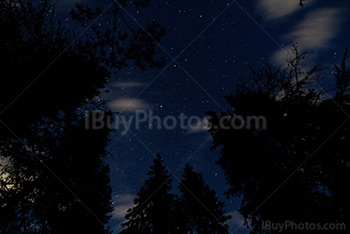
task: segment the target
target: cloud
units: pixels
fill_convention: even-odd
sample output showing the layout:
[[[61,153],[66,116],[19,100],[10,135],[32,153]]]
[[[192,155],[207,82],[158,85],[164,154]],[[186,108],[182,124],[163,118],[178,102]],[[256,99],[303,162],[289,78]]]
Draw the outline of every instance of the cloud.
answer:
[[[141,82],[116,82],[111,84],[112,87],[123,88],[136,88],[145,86],[145,84]]]
[[[298,25],[296,27],[293,32],[286,36],[287,39],[291,39],[299,43],[303,47],[309,49],[316,49],[321,48],[326,46],[331,39],[333,39],[337,32],[338,27],[340,20],[340,9],[321,9],[311,13]]]
[[[278,50],[273,54],[272,59],[273,63],[277,64],[279,66],[286,66],[288,58],[289,58],[293,55],[292,50],[292,46],[288,45],[290,46],[283,47],[283,49]]]
[[[283,36],[284,39],[290,42],[298,43],[300,50],[306,51],[304,50],[312,51],[327,48],[330,42],[336,35],[338,31],[338,28],[341,22],[341,9],[332,9],[321,9],[314,11],[307,15],[305,19],[298,24],[290,33]],[[273,56],[273,60],[276,64],[281,65],[285,64],[287,57],[291,55],[291,46],[287,45],[282,51],[282,49],[276,52]]]
[[[237,229],[246,229],[248,230],[246,226],[244,226],[244,219],[242,215],[237,211],[235,211],[228,213],[232,218],[228,221],[228,225],[232,228]]]
[[[151,107],[150,106],[147,102],[142,99],[124,98],[118,98],[112,101],[111,101],[107,104],[109,108],[113,111],[118,112],[133,112],[137,110],[143,110],[148,109]]]
[[[262,9],[264,16],[267,20],[272,20],[286,16],[299,10],[302,10],[303,8],[301,8],[296,0],[260,0],[258,3],[258,9]],[[305,2],[306,6],[304,6],[304,8],[307,6],[315,0],[309,0]]]
[[[116,206],[115,204],[114,210],[112,213],[112,217],[113,219],[122,220],[124,219],[128,209],[132,207],[133,207],[133,203],[134,195],[130,194],[123,194],[125,195],[120,195],[115,201]]]

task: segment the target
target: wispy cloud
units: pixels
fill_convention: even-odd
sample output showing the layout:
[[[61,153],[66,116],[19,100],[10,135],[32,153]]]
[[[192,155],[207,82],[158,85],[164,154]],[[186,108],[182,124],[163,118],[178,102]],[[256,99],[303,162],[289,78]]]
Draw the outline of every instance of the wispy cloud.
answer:
[[[295,41],[299,43],[303,47],[309,49],[317,49],[322,48],[327,46],[331,39],[333,39],[337,32],[340,21],[340,9],[321,9],[311,13],[298,25],[296,27],[293,32],[286,36],[287,39]]]
[[[133,205],[133,200],[135,196],[132,194],[125,194],[123,195],[119,195],[119,196],[115,201],[116,206],[115,204],[114,210],[112,213],[112,217],[113,219],[122,220],[124,219],[128,209],[132,207]]]
[[[114,201],[115,204],[114,209],[112,213],[112,219],[111,221],[113,233],[118,233],[120,232],[122,228],[121,224],[125,221],[125,216],[129,208],[133,207],[133,200],[135,196],[136,195],[130,194],[121,194],[123,195],[119,195]]]
[[[337,35],[340,23],[342,22],[341,17],[341,9],[329,9],[320,9],[312,12],[307,15],[300,23],[295,26],[291,32],[283,36],[283,39],[291,43],[298,43],[300,49],[303,50],[314,51],[327,48],[332,39]],[[290,45],[286,45],[283,50],[279,50],[274,54],[273,59],[274,62],[279,65],[285,64],[286,58],[290,55],[291,47]]]
[[[262,0],[258,1],[258,9],[263,11],[263,13],[264,17],[268,20],[272,20],[286,16],[303,9],[312,3],[315,0],[308,0],[304,8],[301,8],[296,0]]]
[[[228,221],[228,225],[233,229],[235,230],[238,229],[243,229],[247,230],[249,229],[245,226],[244,225],[244,219],[242,215],[237,211],[235,211],[228,213],[232,218]]]
[[[150,108],[151,106],[146,101],[142,99],[124,98],[118,98],[112,101],[111,101],[107,104],[109,108],[113,111],[118,112],[133,112],[137,110],[145,110]]]

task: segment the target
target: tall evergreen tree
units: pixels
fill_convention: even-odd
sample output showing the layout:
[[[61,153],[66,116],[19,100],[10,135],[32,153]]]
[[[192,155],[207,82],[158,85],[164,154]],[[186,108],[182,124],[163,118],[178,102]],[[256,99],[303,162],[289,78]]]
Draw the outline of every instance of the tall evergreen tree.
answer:
[[[181,233],[213,234],[220,234],[229,233],[227,222],[231,217],[225,214],[224,205],[218,198],[215,191],[211,189],[205,183],[202,175],[193,171],[193,168],[188,165],[186,165],[179,188],[182,195],[179,199],[178,208],[182,210],[182,214],[179,218],[183,223],[180,228],[186,228]]]
[[[134,200],[134,207],[128,210],[126,217],[126,222],[122,224],[123,228],[120,234],[161,234],[174,233],[175,227],[173,220],[174,202],[175,197],[171,192],[171,185],[172,181],[171,176],[166,168],[163,164],[163,160],[159,154],[154,161],[148,173],[150,178],[146,180],[144,184]]]

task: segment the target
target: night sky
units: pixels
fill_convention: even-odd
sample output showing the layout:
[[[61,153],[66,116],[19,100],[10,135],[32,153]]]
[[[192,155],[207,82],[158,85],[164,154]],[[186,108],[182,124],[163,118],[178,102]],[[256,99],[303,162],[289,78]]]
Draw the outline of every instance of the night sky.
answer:
[[[219,112],[229,108],[223,96],[233,92],[238,79],[249,80],[249,66],[258,70],[263,64],[270,63],[277,67],[283,64],[292,42],[297,42],[302,50],[313,51],[309,64],[321,62],[326,67],[339,62],[349,42],[349,17],[350,2],[337,0],[325,2],[316,0],[308,0],[305,8],[300,8],[297,0],[287,0],[223,1],[219,0],[213,1],[185,0],[159,1],[152,0],[149,8],[145,9],[128,8],[123,14],[127,20],[136,27],[154,19],[166,29],[166,34],[157,48],[159,55],[167,58],[166,68],[142,71],[132,65],[113,75],[108,87],[110,91],[103,98],[114,111],[123,111],[120,115],[129,116],[134,115],[134,111],[139,109],[152,110],[154,114],[163,118],[169,115],[177,116],[183,113],[188,116],[196,115],[203,118],[208,110]],[[223,194],[227,188],[222,169],[214,163],[218,159],[220,148],[210,152],[212,141],[209,134],[202,130],[195,131],[176,128],[172,130],[149,129],[147,123],[142,123],[140,129],[130,128],[131,132],[123,133],[117,131],[111,137],[111,142],[108,149],[114,157],[108,159],[111,169],[111,181],[115,209],[110,225],[114,231],[118,231],[119,225],[123,220],[126,209],[132,205],[132,200],[144,182],[149,167],[154,159],[154,154],[160,153],[169,169],[176,172],[174,176],[181,178],[183,166],[179,168],[186,160],[198,172],[203,173],[206,181],[226,204],[226,209],[234,218],[230,221],[231,231],[237,233],[248,233],[245,227],[235,230],[243,221],[236,211],[241,200],[227,200]],[[332,92],[331,69],[325,73],[321,86],[328,92]],[[68,9],[73,6],[74,0],[61,0],[58,13],[65,15]],[[102,8],[106,7],[109,0],[98,1]],[[173,189],[177,192],[178,181],[174,178]],[[109,21],[99,20],[99,24],[105,24]],[[177,57],[176,62],[169,56]]]

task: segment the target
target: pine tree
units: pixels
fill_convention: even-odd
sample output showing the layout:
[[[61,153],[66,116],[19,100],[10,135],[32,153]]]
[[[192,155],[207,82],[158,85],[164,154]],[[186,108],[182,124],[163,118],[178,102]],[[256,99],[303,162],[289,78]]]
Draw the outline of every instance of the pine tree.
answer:
[[[225,223],[232,217],[225,215],[224,204],[218,198],[215,191],[211,189],[205,183],[202,175],[193,171],[193,168],[186,164],[183,175],[184,178],[179,186],[180,191],[182,194],[179,201],[179,207],[182,211],[182,217],[178,217],[185,221],[185,225],[180,225],[186,229],[181,232],[182,233],[215,234],[228,233],[228,225]]]
[[[125,228],[121,232],[121,234],[136,234],[140,233],[145,234],[161,234],[174,233],[173,231],[175,226],[172,220],[173,220],[174,195],[170,193],[172,180],[166,168],[163,164],[163,160],[159,154],[152,165],[148,174],[150,178],[146,180],[144,184],[134,200],[134,207],[128,210],[126,217],[126,222],[121,225]]]

